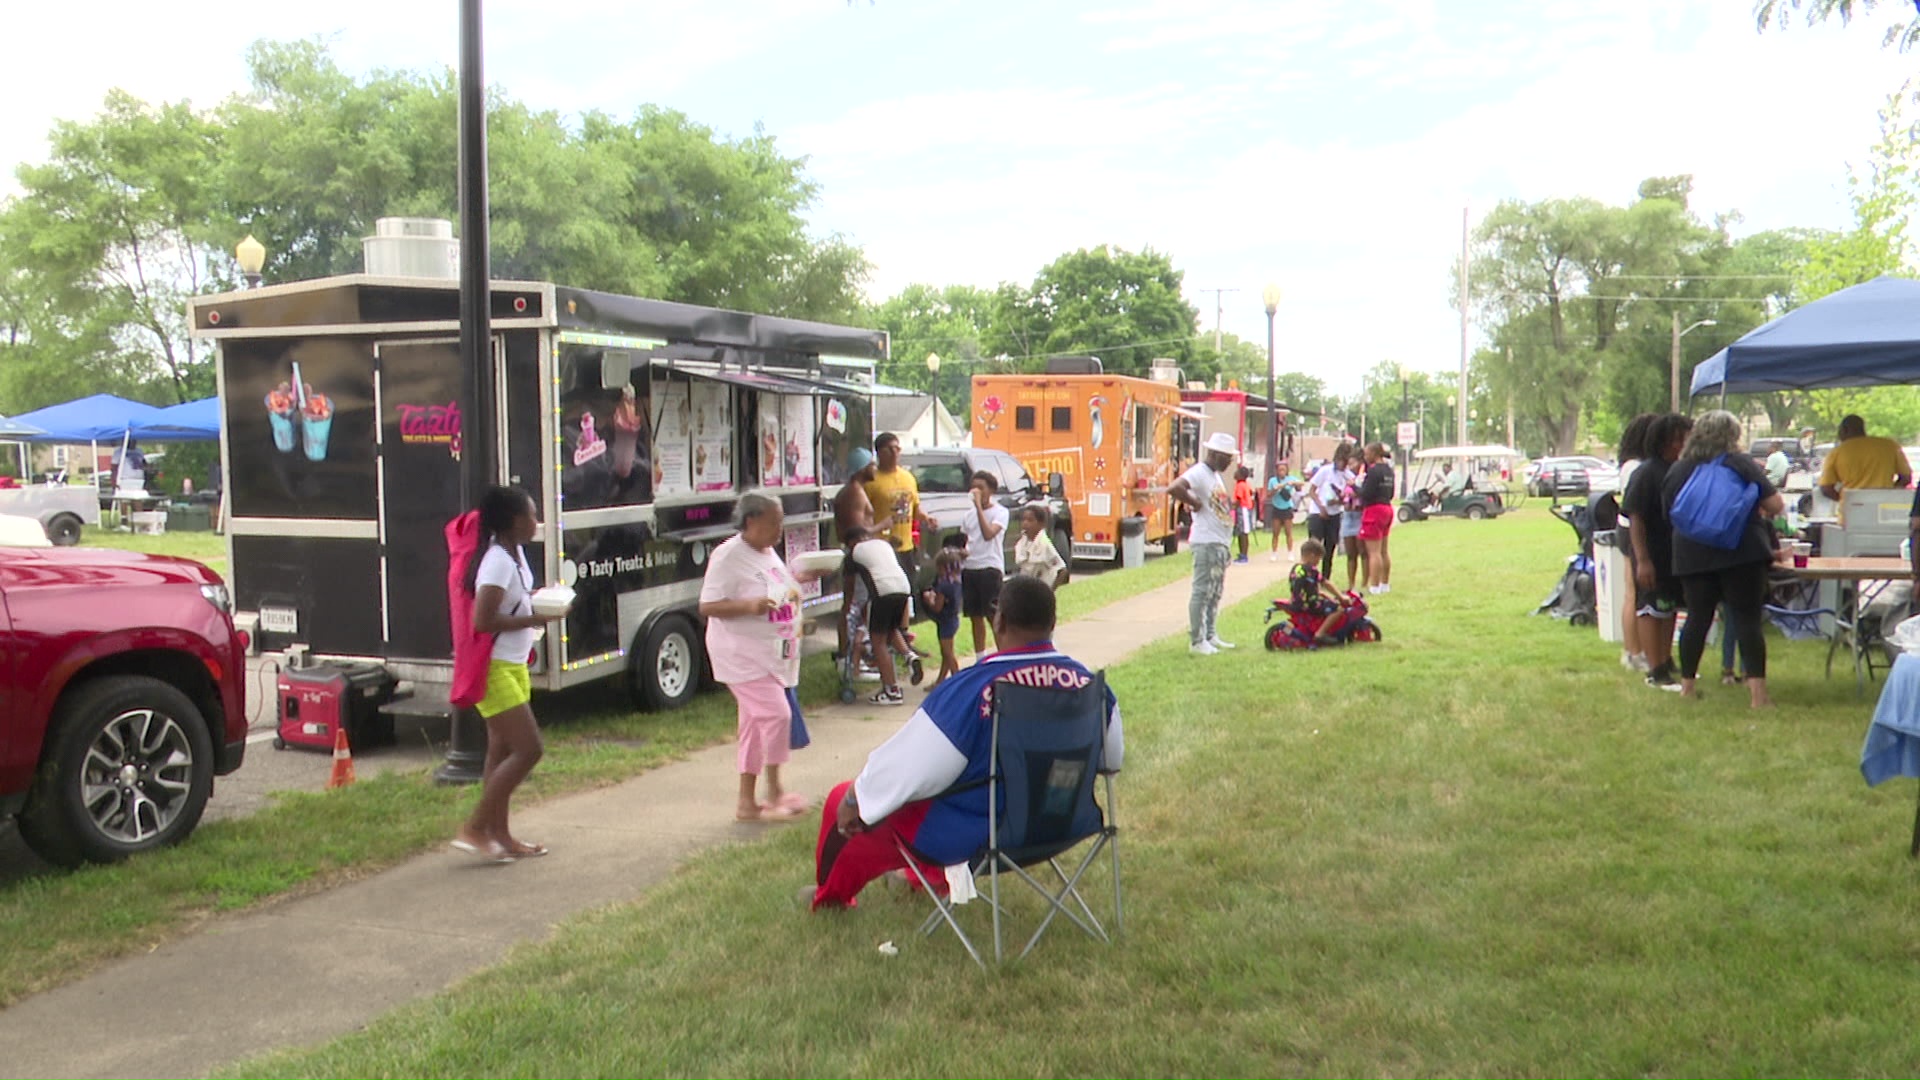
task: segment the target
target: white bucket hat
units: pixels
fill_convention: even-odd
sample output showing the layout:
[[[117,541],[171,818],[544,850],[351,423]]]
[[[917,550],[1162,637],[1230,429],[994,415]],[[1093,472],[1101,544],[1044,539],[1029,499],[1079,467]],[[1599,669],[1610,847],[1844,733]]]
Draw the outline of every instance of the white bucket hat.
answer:
[[[1204,450],[1223,453],[1233,456],[1239,456],[1239,451],[1236,439],[1229,433],[1218,431],[1210,435],[1202,446]]]

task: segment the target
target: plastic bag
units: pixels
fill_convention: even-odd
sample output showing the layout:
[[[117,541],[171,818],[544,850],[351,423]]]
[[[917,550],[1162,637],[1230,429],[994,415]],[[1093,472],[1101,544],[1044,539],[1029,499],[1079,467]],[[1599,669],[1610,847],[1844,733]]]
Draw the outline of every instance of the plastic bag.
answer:
[[[1920,654],[1920,616],[1913,616],[1902,621],[1886,636],[1885,640],[1908,653]]]

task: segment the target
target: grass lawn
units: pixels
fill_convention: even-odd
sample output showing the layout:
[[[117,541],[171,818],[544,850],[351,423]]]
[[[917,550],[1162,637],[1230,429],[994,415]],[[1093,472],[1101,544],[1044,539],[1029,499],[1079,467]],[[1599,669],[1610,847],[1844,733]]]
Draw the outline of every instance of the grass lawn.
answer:
[[[288,793],[253,817],[204,824],[185,844],[120,864],[26,877],[0,885],[0,985],[0,1006],[81,975],[104,960],[152,945],[212,914],[369,874],[446,840],[477,798],[477,789],[437,787],[425,773],[390,774],[329,793]],[[616,684],[602,683],[536,699],[549,752],[517,798],[521,806],[558,794],[614,783],[733,736],[736,721],[732,699],[723,692],[702,695],[684,709],[662,714],[636,713]],[[1083,578],[1060,591],[1062,609],[1075,616],[1186,575],[1190,559],[1151,559],[1139,569]],[[221,550],[222,539],[209,533],[179,533],[153,537],[88,530],[83,543],[191,557],[220,566],[207,552]],[[821,704],[834,699],[839,683],[828,656],[807,658],[800,693],[805,704]]]
[[[83,529],[81,546],[115,548],[131,551],[187,558],[203,563],[224,577],[227,573],[226,537],[212,532],[170,532],[157,536],[125,532],[89,526]]]
[[[1914,790],[1909,782],[1867,790],[1856,764],[1871,705],[1854,700],[1851,679],[1823,680],[1821,646],[1770,639],[1776,711],[1750,713],[1741,690],[1710,686],[1705,702],[1683,702],[1630,679],[1592,633],[1525,615],[1556,581],[1572,532],[1539,510],[1492,522],[1437,521],[1398,528],[1396,591],[1374,605],[1386,642],[1305,656],[1250,649],[1200,661],[1171,639],[1110,672],[1127,716],[1129,755],[1121,792],[1128,931],[1116,949],[1055,932],[1023,966],[982,977],[951,938],[914,939],[920,907],[875,889],[856,912],[810,918],[791,897],[811,873],[811,832],[801,829],[709,854],[638,902],[569,921],[551,942],[523,947],[505,964],[333,1043],[243,1063],[237,1075],[403,1076],[414,1075],[1912,1075],[1917,1056],[1906,986],[1920,957],[1918,872],[1905,853]],[[1256,641],[1260,602],[1229,611],[1224,636]]]

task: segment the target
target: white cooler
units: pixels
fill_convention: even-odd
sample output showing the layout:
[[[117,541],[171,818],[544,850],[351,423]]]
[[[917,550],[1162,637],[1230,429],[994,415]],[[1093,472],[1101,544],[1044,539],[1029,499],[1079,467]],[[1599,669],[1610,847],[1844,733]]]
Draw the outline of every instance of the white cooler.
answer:
[[[1601,532],[1595,536],[1594,549],[1596,610],[1601,640],[1612,643],[1620,642],[1620,613],[1628,609],[1630,602],[1631,570],[1626,553],[1616,546],[1612,532]]]

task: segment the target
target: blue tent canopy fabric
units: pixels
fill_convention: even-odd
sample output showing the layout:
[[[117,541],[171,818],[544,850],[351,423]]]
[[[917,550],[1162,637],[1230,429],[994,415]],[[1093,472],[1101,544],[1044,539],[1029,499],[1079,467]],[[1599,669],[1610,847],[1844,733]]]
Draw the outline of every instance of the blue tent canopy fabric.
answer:
[[[18,422],[41,429],[42,434],[31,436],[28,441],[44,443],[78,443],[109,442],[119,440],[131,429],[160,411],[156,407],[106,394],[100,394],[26,413],[14,418]]]
[[[0,440],[23,440],[34,436],[46,434],[43,430],[30,424],[23,423],[18,420],[0,416]]]
[[[1695,368],[1690,393],[1755,393],[1799,389],[1920,384],[1920,280],[1883,277],[1833,293],[1754,329]]]
[[[133,426],[133,435],[136,440],[157,442],[172,441],[209,441],[219,439],[221,420],[219,398],[207,398],[159,409],[145,420]]]

